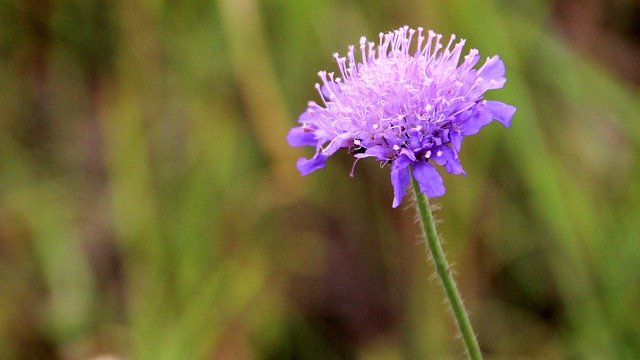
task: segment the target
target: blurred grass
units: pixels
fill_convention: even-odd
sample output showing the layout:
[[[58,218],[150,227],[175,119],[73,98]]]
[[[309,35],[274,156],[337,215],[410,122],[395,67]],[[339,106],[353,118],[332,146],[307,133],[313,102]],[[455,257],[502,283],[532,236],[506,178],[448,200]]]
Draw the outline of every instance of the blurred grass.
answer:
[[[295,160],[309,152],[287,147],[284,136],[308,101],[317,98],[313,87],[318,69],[335,69],[331,55],[359,39],[406,24],[459,34],[486,56],[498,53],[508,66],[507,88],[491,95],[519,107],[510,130],[493,125],[466,141],[461,156],[469,177],[445,176],[448,194],[437,201],[442,233],[487,358],[585,358],[630,359],[640,357],[640,320],[634,315],[640,303],[640,168],[640,99],[637,89],[617,78],[608,68],[571,49],[552,28],[553,12],[550,2],[437,1],[326,1],[290,2],[257,0],[192,2],[76,0],[40,1],[0,1],[0,184],[0,359],[84,359],[103,354],[139,359],[258,358],[457,358],[461,352],[439,288],[425,259],[412,210],[392,210],[388,171],[371,162],[359,162],[354,180],[347,176],[352,163],[348,156],[335,156],[324,171],[302,178],[295,172]]]

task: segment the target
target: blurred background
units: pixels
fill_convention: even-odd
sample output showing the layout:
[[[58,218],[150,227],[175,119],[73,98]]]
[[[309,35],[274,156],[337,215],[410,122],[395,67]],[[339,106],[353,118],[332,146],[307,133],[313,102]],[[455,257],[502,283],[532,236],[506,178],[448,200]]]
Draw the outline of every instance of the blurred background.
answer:
[[[461,155],[468,177],[444,175],[448,194],[436,200],[439,229],[487,359],[640,359],[640,4],[636,0],[438,1],[345,0],[305,1],[214,0],[208,1],[0,0],[0,359],[456,359],[464,353],[424,247],[411,203],[393,210],[389,171],[372,160],[359,162],[354,179],[348,176],[353,160],[346,152],[333,156],[326,169],[301,178],[294,167],[298,157],[312,155],[312,148],[290,148],[284,138],[309,100],[318,100],[314,87],[319,69],[337,70],[331,55],[360,40],[407,25],[456,34],[486,57],[498,53],[507,65],[507,87],[487,95],[518,107],[511,130],[494,124],[465,141]]]

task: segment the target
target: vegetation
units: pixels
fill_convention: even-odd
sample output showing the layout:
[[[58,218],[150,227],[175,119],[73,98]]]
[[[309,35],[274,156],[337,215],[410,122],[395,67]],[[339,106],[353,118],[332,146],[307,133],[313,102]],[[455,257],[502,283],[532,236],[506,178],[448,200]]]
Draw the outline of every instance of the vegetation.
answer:
[[[432,277],[434,266],[427,262],[413,209],[391,209],[392,192],[388,170],[371,161],[358,162],[353,179],[348,176],[353,160],[346,154],[333,156],[325,170],[303,178],[295,170],[296,158],[310,155],[308,149],[290,149],[284,138],[309,100],[318,100],[314,85],[319,70],[337,71],[331,53],[346,53],[347,45],[406,24],[459,35],[486,56],[498,53],[507,65],[507,85],[493,96],[519,108],[508,131],[495,123],[465,142],[461,154],[468,177],[444,175],[448,193],[435,201],[440,230],[486,358],[592,358],[623,359],[640,357],[640,177],[640,96],[632,83],[615,74],[614,67],[575,49],[559,33],[549,1],[304,1],[217,0],[213,1],[2,0],[0,43],[0,359],[84,359],[106,354],[131,359],[355,358],[370,359],[449,359],[463,354],[438,284]],[[629,7],[634,1],[614,1],[611,6]]]

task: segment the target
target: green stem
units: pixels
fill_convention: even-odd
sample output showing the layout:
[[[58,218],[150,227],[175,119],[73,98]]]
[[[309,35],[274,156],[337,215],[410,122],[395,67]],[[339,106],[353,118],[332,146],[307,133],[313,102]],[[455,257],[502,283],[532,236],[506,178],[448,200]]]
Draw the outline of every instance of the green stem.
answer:
[[[469,358],[475,360],[482,358],[479,346],[466,311],[463,305],[462,300],[453,278],[449,270],[449,266],[439,240],[434,221],[430,210],[427,196],[421,192],[418,184],[416,180],[412,178],[412,183],[423,228],[432,257],[436,266],[438,275],[445,291],[448,301],[452,309],[465,345]]]

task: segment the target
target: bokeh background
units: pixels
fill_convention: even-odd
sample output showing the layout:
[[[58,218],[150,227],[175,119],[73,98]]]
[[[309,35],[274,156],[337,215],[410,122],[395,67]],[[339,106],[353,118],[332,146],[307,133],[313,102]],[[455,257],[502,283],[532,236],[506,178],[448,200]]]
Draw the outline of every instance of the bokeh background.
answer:
[[[431,264],[427,259],[413,208],[393,209],[388,170],[372,160],[359,162],[354,179],[348,176],[353,160],[344,152],[331,158],[326,169],[301,178],[294,167],[298,157],[311,155],[312,149],[290,149],[284,138],[309,100],[318,100],[314,87],[319,69],[337,70],[330,55],[359,40],[406,25],[457,34],[486,56],[499,54],[507,65],[507,87],[487,95],[519,107],[510,130],[494,124],[465,141],[461,155],[468,177],[444,176],[448,194],[436,200],[439,228],[487,359],[640,359],[640,4],[633,0],[585,0],[321,1],[1,0],[0,13],[0,359],[456,359],[463,353]]]

